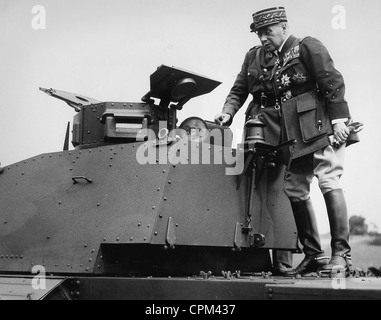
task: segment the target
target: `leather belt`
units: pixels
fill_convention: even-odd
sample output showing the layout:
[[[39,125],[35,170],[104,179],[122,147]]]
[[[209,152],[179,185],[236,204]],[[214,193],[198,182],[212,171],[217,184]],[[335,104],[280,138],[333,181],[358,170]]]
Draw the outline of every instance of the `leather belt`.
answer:
[[[281,103],[291,99],[301,94],[309,92],[314,90],[317,88],[315,83],[309,83],[302,86],[294,87],[296,88],[291,88],[283,93],[282,95],[276,96],[271,93],[262,92],[261,94],[257,93],[253,94],[253,100],[258,103],[259,103],[262,108],[271,107],[275,107],[275,109],[280,109]]]

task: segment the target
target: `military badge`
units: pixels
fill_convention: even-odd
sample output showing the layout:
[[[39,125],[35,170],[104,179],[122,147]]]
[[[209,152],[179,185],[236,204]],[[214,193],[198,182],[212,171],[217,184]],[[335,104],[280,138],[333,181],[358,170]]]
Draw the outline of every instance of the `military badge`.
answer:
[[[285,93],[284,97],[287,101],[288,100],[292,98],[292,92],[289,90]]]
[[[283,66],[284,66],[290,61],[294,59],[299,58],[300,55],[299,50],[300,50],[299,45],[292,48],[287,52],[285,53],[283,62]]]
[[[306,77],[307,76],[303,75],[303,73],[299,73],[295,74],[292,78],[296,83],[302,83],[306,82]]]
[[[291,84],[290,77],[286,74],[284,74],[281,79],[283,86],[287,87],[288,86]]]

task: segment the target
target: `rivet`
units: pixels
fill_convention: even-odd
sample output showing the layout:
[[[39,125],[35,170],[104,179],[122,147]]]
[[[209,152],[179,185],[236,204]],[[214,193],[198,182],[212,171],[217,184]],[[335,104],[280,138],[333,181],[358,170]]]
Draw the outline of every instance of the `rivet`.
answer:
[[[26,173],[22,172],[21,175],[24,175]]]
[[[162,218],[163,216],[163,214],[161,214],[160,213],[159,218]]]
[[[7,221],[4,221],[4,224],[7,224]]]
[[[92,262],[92,258],[89,258],[89,262]]]
[[[178,223],[175,224],[177,228],[179,225]]]
[[[153,233],[156,235],[158,235],[158,232]]]
[[[110,160],[113,160],[113,157],[110,157]]]
[[[170,180],[169,179],[168,184],[171,184],[173,182]]]
[[[139,221],[138,226],[141,226],[141,223]]]
[[[88,266],[86,269],[86,271],[89,271],[90,270]]]
[[[89,246],[86,244],[84,244],[84,247],[87,248]]]
[[[121,239],[118,237],[117,236],[116,241],[119,241]]]
[[[147,228],[150,228],[150,224],[149,225],[148,223]]]
[[[91,253],[95,253],[95,249],[93,249],[92,248]]]
[[[60,201],[57,203],[60,205],[63,203]]]
[[[152,209],[155,210],[156,208],[156,206],[153,206]]]
[[[112,164],[109,164],[109,167],[112,167]]]
[[[100,203],[97,203],[98,208],[100,205]]]
[[[106,238],[103,238],[104,243],[106,240]]]
[[[163,200],[166,201],[167,201],[167,197],[164,197]]]
[[[147,239],[147,237],[144,237],[144,241],[148,240]]]
[[[133,241],[133,237],[130,237],[130,241]]]
[[[162,189],[158,188],[157,187],[157,191],[160,191]]]
[[[48,241],[50,238],[50,236],[47,236]]]

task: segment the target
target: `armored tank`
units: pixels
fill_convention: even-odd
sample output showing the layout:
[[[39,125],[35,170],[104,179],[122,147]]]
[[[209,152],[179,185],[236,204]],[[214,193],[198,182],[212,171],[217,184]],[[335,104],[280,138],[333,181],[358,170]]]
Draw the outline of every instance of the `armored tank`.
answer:
[[[272,276],[271,252],[278,249],[299,252],[297,233],[289,203],[282,191],[283,179],[293,141],[280,146],[268,145],[263,134],[263,124],[257,117],[247,122],[248,138],[242,145],[232,148],[232,133],[230,129],[195,116],[177,124],[177,115],[190,99],[212,92],[221,82],[182,69],[161,65],[150,77],[150,89],[139,102],[104,102],[77,94],[51,89],[39,88],[45,93],[66,103],[75,110],[71,139],[74,150],[69,150],[70,126],[67,131],[62,152],[42,154],[0,169],[0,299],[127,299],[131,300],[194,299],[223,299],[246,300],[254,299],[343,298],[381,298],[381,284],[378,279],[355,277],[345,279],[345,290],[333,284],[332,279],[318,279],[314,277],[295,279]]]

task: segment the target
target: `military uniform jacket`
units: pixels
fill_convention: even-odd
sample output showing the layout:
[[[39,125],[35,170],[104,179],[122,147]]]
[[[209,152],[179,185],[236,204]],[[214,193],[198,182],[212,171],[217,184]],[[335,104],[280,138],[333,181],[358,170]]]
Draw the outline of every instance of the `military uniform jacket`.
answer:
[[[293,139],[298,140],[293,155],[293,159],[316,151],[328,145],[329,141],[328,136],[333,133],[332,120],[346,118],[350,119],[349,109],[344,97],[345,91],[345,85],[342,75],[335,69],[334,64],[327,50],[320,41],[311,37],[299,39],[291,35],[287,40],[278,56],[266,52],[263,46],[254,47],[247,53],[241,69],[224,105],[223,112],[234,116],[245,102],[250,94],[254,97],[246,111],[246,116],[261,114],[266,125],[265,130],[265,140],[274,145]],[[352,136],[347,144],[355,142],[358,138]]]

